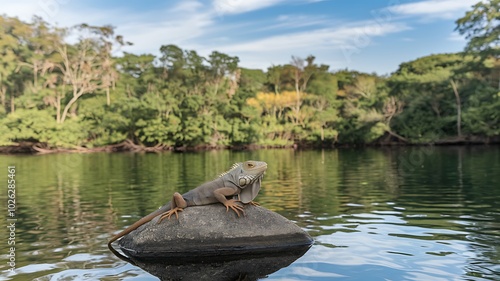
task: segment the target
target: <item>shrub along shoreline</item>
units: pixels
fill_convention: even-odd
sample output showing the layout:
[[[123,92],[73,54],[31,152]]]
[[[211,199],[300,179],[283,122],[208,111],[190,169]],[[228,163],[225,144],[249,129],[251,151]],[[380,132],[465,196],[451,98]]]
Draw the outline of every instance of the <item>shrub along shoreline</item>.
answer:
[[[63,153],[94,153],[98,152],[115,153],[123,152],[144,153],[158,153],[170,151],[175,152],[198,152],[212,150],[247,150],[270,149],[338,149],[354,147],[393,147],[416,146],[427,146],[431,145],[438,146],[447,146],[490,145],[500,145],[500,136],[489,138],[482,137],[452,138],[446,139],[431,143],[406,143],[399,141],[394,141],[376,142],[368,144],[345,144],[322,146],[313,146],[305,144],[301,145],[299,144],[276,146],[252,145],[230,146],[185,146],[176,147],[160,146],[149,147],[137,145],[130,141],[125,141],[118,144],[92,148],[81,147],[69,148],[51,148],[46,145],[48,144],[24,142],[16,145],[0,146],[0,154],[40,154]]]
[[[214,148],[230,148],[235,149],[277,147],[309,148],[380,145],[455,144],[496,143],[500,135],[500,55],[498,30],[500,1],[480,1],[457,22],[457,31],[470,41],[463,53],[433,54],[402,63],[395,72],[384,76],[350,70],[330,70],[330,66],[319,62],[312,54],[304,58],[292,56],[289,63],[269,66],[267,70],[242,68],[237,56],[214,51],[205,57],[192,50],[184,50],[172,43],[161,46],[159,55],[125,53],[114,57],[116,47],[125,50],[131,43],[114,33],[114,27],[83,24],[67,28],[53,26],[37,17],[30,23],[0,15],[0,151],[9,152],[22,151],[44,153],[59,151],[129,151],[198,150]],[[78,39],[69,43],[68,37]]]

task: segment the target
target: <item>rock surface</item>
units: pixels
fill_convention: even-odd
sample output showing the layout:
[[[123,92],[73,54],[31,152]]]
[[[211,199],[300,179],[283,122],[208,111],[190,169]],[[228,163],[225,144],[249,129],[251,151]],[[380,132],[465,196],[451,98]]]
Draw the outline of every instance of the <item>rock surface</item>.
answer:
[[[179,214],[179,218],[164,219],[160,224],[157,217],[127,235],[120,240],[119,244],[123,252],[135,259],[190,259],[198,257],[258,254],[265,253],[269,254],[290,251],[302,248],[307,248],[312,244],[313,240],[309,235],[292,222],[278,214],[262,207],[245,206],[245,215],[238,218],[233,211],[226,212],[225,207],[219,204],[189,207]]]

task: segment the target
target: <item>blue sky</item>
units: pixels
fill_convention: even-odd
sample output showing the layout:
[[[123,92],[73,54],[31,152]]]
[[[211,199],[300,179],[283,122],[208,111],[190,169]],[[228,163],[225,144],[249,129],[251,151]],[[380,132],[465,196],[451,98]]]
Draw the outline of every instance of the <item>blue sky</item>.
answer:
[[[348,69],[381,74],[389,74],[397,69],[399,64],[428,54],[462,51],[466,42],[463,37],[454,32],[456,19],[464,15],[478,0],[288,0],[184,0],[162,1],[144,0],[140,1],[122,0],[103,1],[99,0],[20,0],[13,1],[1,0],[0,13],[29,21],[35,13],[50,23],[65,27],[85,22],[94,25],[110,24],[116,27],[116,32],[135,44],[122,50],[138,54],[149,53],[157,55],[161,45],[175,44],[184,49],[195,50],[203,56],[215,50],[239,57],[241,67],[265,69],[272,65],[290,63],[292,55],[302,57],[315,55],[317,63],[329,65],[331,70]]]

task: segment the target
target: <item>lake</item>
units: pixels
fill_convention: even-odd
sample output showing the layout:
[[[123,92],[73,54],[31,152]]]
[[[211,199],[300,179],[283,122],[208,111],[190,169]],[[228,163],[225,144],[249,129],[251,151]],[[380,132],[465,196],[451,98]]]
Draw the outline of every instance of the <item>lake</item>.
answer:
[[[312,236],[315,242],[308,252],[290,265],[270,274],[266,280],[500,280],[500,146],[440,147],[424,146],[419,147],[345,149],[316,151],[272,150],[145,154],[115,153],[32,155],[0,155],[0,172],[2,211],[5,215],[0,221],[2,258],[0,280],[158,280],[158,278],[117,258],[107,249],[106,242],[112,235],[169,201],[175,191],[184,192],[220,174],[234,163],[250,159],[266,161],[269,165],[257,202],[293,221]],[[15,178],[15,211],[9,213],[7,201],[9,175]],[[9,261],[15,254],[15,272],[11,273]],[[8,166],[15,166],[15,171],[8,171]],[[13,240],[16,248],[10,249]],[[16,230],[8,230],[13,224]]]

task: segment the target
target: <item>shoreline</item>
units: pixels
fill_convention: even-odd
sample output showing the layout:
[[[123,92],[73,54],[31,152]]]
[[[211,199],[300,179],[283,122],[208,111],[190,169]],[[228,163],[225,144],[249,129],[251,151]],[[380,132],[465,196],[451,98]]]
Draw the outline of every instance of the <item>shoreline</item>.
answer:
[[[389,142],[378,142],[367,144],[354,144],[319,145],[303,144],[281,145],[261,145],[253,144],[233,146],[213,146],[207,145],[191,146],[183,146],[177,147],[160,145],[149,147],[135,144],[129,140],[116,144],[92,148],[83,147],[67,148],[50,148],[44,143],[22,142],[16,145],[0,146],[0,154],[29,154],[33,155],[38,154],[67,153],[91,153],[102,152],[113,153],[122,152],[145,153],[158,153],[170,151],[173,152],[197,152],[215,150],[231,150],[238,151],[268,149],[328,149],[349,148],[372,147],[399,147],[422,146],[443,146],[500,145],[500,136],[491,138],[479,137],[472,137],[452,138],[444,139],[433,142],[418,143],[408,142],[399,142],[395,141]]]

